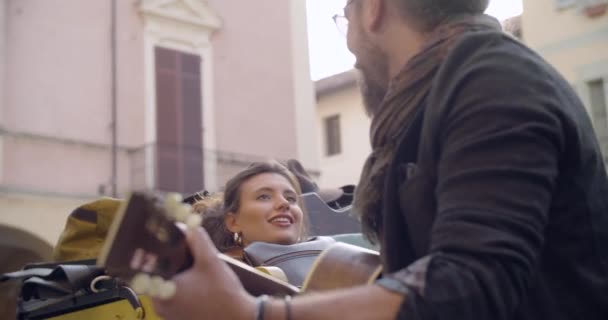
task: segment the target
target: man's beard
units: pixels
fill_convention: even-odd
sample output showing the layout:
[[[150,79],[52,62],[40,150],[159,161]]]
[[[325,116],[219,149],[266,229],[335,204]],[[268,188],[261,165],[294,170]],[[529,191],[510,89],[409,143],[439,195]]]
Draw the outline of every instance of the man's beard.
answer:
[[[360,71],[359,84],[360,90],[362,95],[363,103],[366,113],[369,117],[373,117],[381,109],[381,105],[387,92],[387,88],[370,79],[363,71]]]
[[[359,85],[363,100],[365,110],[368,116],[373,117],[380,109],[388,89],[388,70],[386,57],[378,52],[372,52],[376,50],[369,50],[368,55],[366,60],[373,62],[366,65],[362,61],[356,66],[359,71]],[[373,67],[367,67],[371,65]]]

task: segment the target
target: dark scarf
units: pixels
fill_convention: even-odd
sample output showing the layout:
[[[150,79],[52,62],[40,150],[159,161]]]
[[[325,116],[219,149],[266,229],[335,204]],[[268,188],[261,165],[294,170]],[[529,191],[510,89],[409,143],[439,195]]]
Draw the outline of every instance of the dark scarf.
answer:
[[[361,218],[364,232],[372,241],[376,241],[381,228],[380,213],[382,208],[381,203],[386,172],[397,148],[398,138],[410,125],[417,111],[430,91],[433,80],[437,72],[450,51],[463,36],[471,31],[490,30],[500,30],[500,25],[494,18],[484,15],[477,15],[458,18],[441,26],[431,34],[427,43],[419,53],[413,57],[390,83],[387,93],[378,112],[372,118],[370,133],[372,152],[365,162],[360,180],[357,186],[353,205],[355,213]]]

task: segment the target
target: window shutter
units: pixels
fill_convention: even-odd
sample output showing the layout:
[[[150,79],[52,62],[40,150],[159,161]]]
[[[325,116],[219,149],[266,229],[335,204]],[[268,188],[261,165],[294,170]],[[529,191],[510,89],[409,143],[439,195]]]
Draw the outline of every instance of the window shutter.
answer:
[[[201,98],[200,57],[168,49],[156,47],[155,51],[156,77],[156,88],[157,134],[156,155],[157,189],[163,191],[171,191],[189,194],[203,189],[203,151],[201,127],[202,120],[201,113]]]
[[[341,137],[340,120],[339,115],[336,115],[325,118],[326,151],[326,155],[329,156],[336,155],[341,153]]]

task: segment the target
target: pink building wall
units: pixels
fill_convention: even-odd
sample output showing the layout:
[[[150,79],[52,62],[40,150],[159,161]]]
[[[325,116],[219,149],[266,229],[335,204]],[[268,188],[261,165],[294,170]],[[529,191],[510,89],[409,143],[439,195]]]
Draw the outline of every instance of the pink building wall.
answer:
[[[204,153],[205,178],[213,174],[209,189],[218,188],[235,172],[250,162],[266,158],[289,158],[306,157],[305,165],[315,168],[314,138],[301,133],[314,123],[314,98],[307,65],[305,6],[304,0],[267,0],[245,1],[208,0],[116,0],[117,39],[116,87],[118,147],[117,158],[117,188],[119,198],[127,191],[149,187],[154,180],[153,153],[154,143],[154,62],[151,58],[154,43],[202,55],[204,68],[202,85],[204,120],[201,125],[206,143]],[[0,269],[47,259],[73,209],[100,196],[102,190],[110,196],[112,169],[112,91],[111,0],[0,0],[0,235],[7,235],[6,230],[14,230],[30,240],[17,243],[0,238],[0,257],[11,255],[10,263],[0,259]],[[221,27],[212,36],[208,47],[206,28],[218,26],[214,13],[220,17]],[[200,37],[191,30],[203,30]],[[139,9],[146,4],[145,14]],[[171,21],[173,13],[179,16]]]
[[[109,184],[111,173],[111,66],[110,1],[100,0],[81,1],[77,0],[60,1],[12,0],[7,3],[7,60],[6,105],[4,109],[4,124],[8,134],[4,144],[3,186],[10,190],[34,190],[73,194],[96,194],[100,185]],[[117,48],[117,76],[118,144],[122,147],[119,156],[118,169],[119,189],[124,190],[129,187],[130,164],[124,148],[133,148],[143,143],[143,70],[142,53],[143,49],[141,23],[135,8],[136,1],[118,1],[117,16],[118,39]]]
[[[212,41],[214,47],[215,73],[217,140],[219,150],[237,151],[241,153],[283,158],[292,157],[297,154],[295,129],[294,96],[290,24],[289,1],[273,0],[239,1],[235,8],[235,2],[222,0],[210,0],[209,4],[225,21],[223,28],[218,31]]]
[[[4,127],[7,132],[4,137],[0,183],[3,190],[96,196],[101,185],[109,192],[111,176],[111,0],[7,0],[6,71]],[[236,153],[241,160],[271,157],[284,159],[298,156],[294,102],[294,78],[290,2],[279,0],[234,1],[208,0],[208,4],[223,20],[222,28],[212,36],[214,67],[214,111],[216,150]],[[144,61],[144,35],[143,22],[138,9],[140,0],[118,0],[117,29],[118,189],[120,193],[143,186],[145,170],[143,154],[146,116],[144,80],[146,76]],[[216,172],[220,185],[239,165],[222,164],[220,158]]]
[[[8,9],[8,57],[7,108],[5,113],[6,125],[12,130],[97,143],[108,143],[110,138],[111,83],[110,28],[110,1],[100,0],[81,1],[77,0],[57,1],[11,0]],[[119,55],[118,59],[119,83],[120,136],[123,144],[134,146],[143,140],[143,109],[136,107],[143,105],[143,93],[142,84],[143,72],[142,53],[143,47],[140,23],[134,7],[137,1],[118,1]]]

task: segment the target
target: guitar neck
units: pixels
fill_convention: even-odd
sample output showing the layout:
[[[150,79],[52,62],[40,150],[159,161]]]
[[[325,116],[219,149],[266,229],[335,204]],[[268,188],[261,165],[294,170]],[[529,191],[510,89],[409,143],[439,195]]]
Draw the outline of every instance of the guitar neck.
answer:
[[[107,274],[117,277],[128,283],[138,274],[142,273],[159,276],[167,280],[176,274],[189,268],[192,264],[192,256],[185,240],[185,224],[173,221],[155,196],[143,193],[133,193],[122,205],[114,218],[104,245],[97,260],[97,264],[105,268]],[[246,290],[255,295],[267,294],[272,295],[292,295],[299,292],[299,288],[278,280],[240,261],[223,254],[218,254],[218,258],[228,264],[231,269],[236,273]]]
[[[218,254],[218,258],[228,264],[228,265],[236,274],[247,291],[254,296],[265,294],[280,296],[294,295],[300,292],[299,288],[288,283],[279,280],[248,265],[240,261],[221,253]]]

